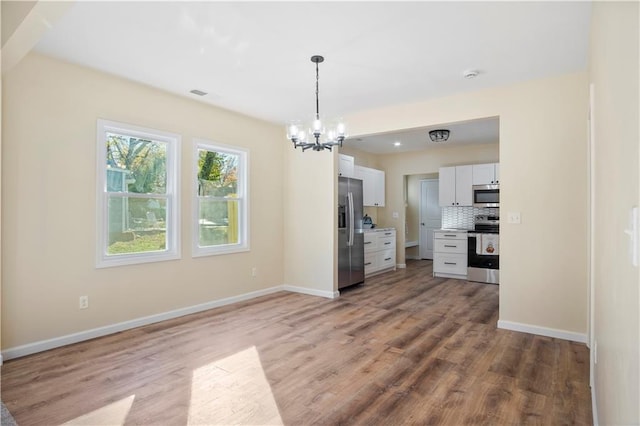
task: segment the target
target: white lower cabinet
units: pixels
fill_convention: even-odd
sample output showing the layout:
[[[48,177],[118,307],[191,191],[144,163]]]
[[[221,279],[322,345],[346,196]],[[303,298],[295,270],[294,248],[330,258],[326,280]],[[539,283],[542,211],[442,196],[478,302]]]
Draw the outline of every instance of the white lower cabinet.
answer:
[[[396,270],[396,231],[392,228],[384,228],[380,229],[365,230],[364,235],[364,244],[365,276],[369,276],[390,270]]]
[[[467,275],[467,233],[456,231],[444,231],[440,230],[434,232],[434,248],[433,275],[437,277],[444,277],[466,279]]]

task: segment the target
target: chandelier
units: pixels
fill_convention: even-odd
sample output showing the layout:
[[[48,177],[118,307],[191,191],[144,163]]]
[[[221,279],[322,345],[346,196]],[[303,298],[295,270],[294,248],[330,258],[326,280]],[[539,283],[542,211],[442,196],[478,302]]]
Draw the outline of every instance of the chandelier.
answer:
[[[324,61],[323,56],[317,55],[311,56],[311,62],[316,63],[316,112],[314,118],[311,123],[304,125],[296,121],[290,123],[287,127],[287,138],[293,142],[294,148],[301,147],[303,152],[311,147],[315,151],[321,151],[325,149],[331,151],[333,146],[341,146],[346,136],[346,128],[344,122],[338,121],[332,126],[325,127],[320,118],[319,107],[319,68],[318,64]]]

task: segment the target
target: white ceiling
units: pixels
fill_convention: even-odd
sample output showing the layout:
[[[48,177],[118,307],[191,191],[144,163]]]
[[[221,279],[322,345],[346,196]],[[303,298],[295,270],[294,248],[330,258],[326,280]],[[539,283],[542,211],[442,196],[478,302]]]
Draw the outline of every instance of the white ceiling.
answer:
[[[315,69],[309,58],[315,54],[323,55],[326,61],[320,65],[320,111],[326,119],[369,109],[410,102],[586,69],[591,2],[207,2],[91,2],[79,1],[45,34],[36,47],[40,52],[188,97],[269,121],[283,123],[293,119],[307,120],[315,112]],[[481,75],[474,79],[463,79],[462,74],[467,69],[478,69]],[[188,92],[194,88],[208,93],[201,98]],[[379,144],[371,143],[371,150],[383,151]],[[383,152],[395,152],[392,145]]]

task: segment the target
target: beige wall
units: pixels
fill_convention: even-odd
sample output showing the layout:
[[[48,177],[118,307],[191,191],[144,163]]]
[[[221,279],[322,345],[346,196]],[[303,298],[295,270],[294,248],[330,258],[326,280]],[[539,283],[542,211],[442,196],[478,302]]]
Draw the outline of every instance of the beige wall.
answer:
[[[356,149],[349,146],[349,141],[347,140],[340,149],[340,154],[343,154],[353,156],[355,165],[372,168],[380,169],[379,155],[367,152]]]
[[[500,118],[499,161],[501,165],[501,211],[504,216],[508,211],[521,212],[522,223],[518,225],[502,222],[501,241],[500,319],[502,326],[524,325],[530,327],[566,332],[577,339],[584,339],[587,329],[587,135],[588,88],[586,72],[565,75],[405,105],[369,111],[347,117],[353,136],[495,116]],[[382,165],[387,173],[387,204],[381,218],[382,225],[402,227],[402,218],[392,219],[392,212],[402,212],[402,175],[435,171],[441,165],[498,160],[494,153],[473,151],[463,147],[459,153],[464,159],[450,152],[448,161],[428,164],[429,159],[415,159],[406,166],[404,159],[391,157],[384,159]]]
[[[42,35],[74,4],[74,0],[64,1],[9,1],[3,0],[1,4],[2,16],[2,31],[1,35],[2,51],[2,73],[9,72],[36,44]]]
[[[590,55],[590,79],[594,86],[594,154],[595,166],[592,174],[594,183],[594,255],[593,328],[592,361],[597,344],[597,364],[592,365],[598,420],[598,424],[640,424],[640,283],[639,270],[631,264],[628,252],[629,238],[623,230],[630,229],[629,216],[631,207],[639,204],[640,178],[639,171],[639,55],[639,6],[637,2],[595,2],[593,6]]]
[[[282,130],[277,126],[76,66],[31,53],[3,77],[2,230],[2,345],[3,349],[246,293],[282,284],[284,275],[283,238],[283,173]],[[182,256],[180,260],[102,269],[95,269],[96,213],[96,121],[98,117],[181,134],[181,165]],[[191,258],[192,168],[192,139],[196,137],[245,148],[250,152],[250,207],[251,251],[244,253],[198,258]],[[89,295],[90,309],[78,310],[79,295]],[[251,277],[251,267],[257,267],[258,277]]]
[[[7,0],[1,2],[0,7],[0,11],[2,18],[1,35],[0,39],[3,47],[6,42],[11,37],[34,7],[38,1],[5,1]]]
[[[283,144],[286,167],[284,185],[284,215],[285,219],[284,238],[285,284],[306,289],[312,293],[328,296],[337,290],[337,270],[333,271],[337,261],[337,252],[333,242],[337,240],[337,153],[328,151],[316,152],[310,150],[304,153],[299,149],[293,149],[290,144]]]

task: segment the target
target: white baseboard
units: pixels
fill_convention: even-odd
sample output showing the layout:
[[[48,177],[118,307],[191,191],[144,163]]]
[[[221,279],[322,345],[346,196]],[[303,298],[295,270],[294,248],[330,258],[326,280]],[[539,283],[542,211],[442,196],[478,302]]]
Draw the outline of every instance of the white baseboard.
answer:
[[[162,321],[179,317],[247,300],[281,291],[288,291],[329,298],[335,298],[339,296],[339,292],[327,292],[292,286],[282,285],[243,294],[166,312],[84,331],[11,348],[2,351],[0,355],[0,366],[3,359],[12,359],[83,341]]]
[[[587,337],[586,333],[578,333],[562,330],[537,326],[515,322],[500,320],[498,322],[498,328],[544,336],[582,343],[587,343]]]
[[[399,263],[401,264],[397,264],[396,267],[399,269],[406,269],[407,265],[406,267],[406,263]]]
[[[331,291],[324,291],[296,286],[288,285],[281,286],[282,290],[304,294],[322,297],[331,299],[338,298],[340,294],[339,291],[329,292]]]

